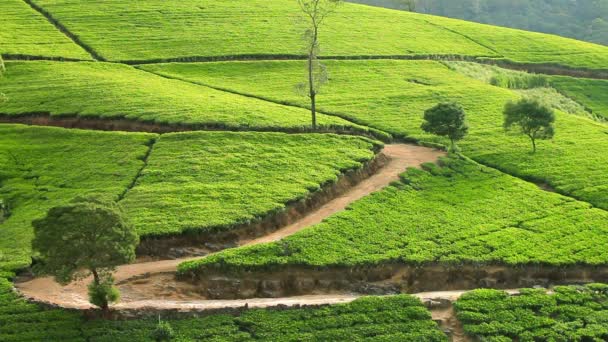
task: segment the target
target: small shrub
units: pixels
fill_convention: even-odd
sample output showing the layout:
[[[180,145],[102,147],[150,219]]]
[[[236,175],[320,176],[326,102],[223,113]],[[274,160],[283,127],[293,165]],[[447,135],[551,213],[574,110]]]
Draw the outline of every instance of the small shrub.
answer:
[[[173,339],[175,335],[174,331],[170,324],[167,322],[159,321],[159,322],[156,327],[152,334],[152,338],[156,341],[158,342],[165,341],[169,341]]]

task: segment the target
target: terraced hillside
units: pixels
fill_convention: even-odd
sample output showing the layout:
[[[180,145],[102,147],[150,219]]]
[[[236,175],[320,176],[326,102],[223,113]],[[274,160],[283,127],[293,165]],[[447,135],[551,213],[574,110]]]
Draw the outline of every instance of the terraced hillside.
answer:
[[[456,159],[444,159],[442,168],[430,164],[425,172],[413,168],[404,175],[402,182],[357,202],[348,210],[329,219],[321,224],[278,242],[230,250],[199,260],[180,265],[180,274],[204,278],[206,273],[230,273],[275,270],[288,267],[352,269],[385,265],[393,263],[412,265],[439,264],[447,267],[451,265],[473,264],[521,266],[530,265],[561,266],[604,265],[608,263],[608,255],[603,247],[608,229],[608,214],[605,210],[591,208],[589,204],[540,190],[536,186],[468,161]],[[438,290],[429,288],[421,290]]]
[[[608,198],[605,194],[608,188],[608,155],[602,152],[608,149],[606,136],[607,124],[557,112],[557,137],[552,141],[541,145],[543,153],[532,156],[528,152],[526,137],[506,135],[502,127],[502,111],[506,102],[522,96],[513,91],[488,85],[462,75],[439,62],[427,61],[326,61],[331,78],[320,97],[319,109],[390,133],[395,136],[415,139],[421,141],[445,144],[446,141],[424,134],[420,128],[423,112],[441,101],[457,101],[463,105],[468,114],[470,134],[460,145],[463,153],[480,162],[533,181],[548,184],[561,193],[589,202],[601,208],[608,209]],[[299,97],[291,91],[291,85],[296,84],[305,62],[293,61],[263,61],[259,62],[179,63],[148,65],[141,68],[166,76],[288,104],[307,107],[306,99]]]
[[[4,0],[0,5],[0,53],[6,61],[0,89],[0,340],[149,341],[160,317],[173,327],[176,340],[282,341],[353,340],[403,341],[536,340],[605,340],[605,285],[555,286],[608,281],[608,96],[608,47],[553,36],[352,4],[342,4],[321,29],[321,57],[330,77],[317,96],[319,130],[311,128],[309,100],[294,89],[307,77],[301,38],[305,28],[296,0],[87,1],[81,0]],[[32,220],[43,216],[49,208],[90,194],[119,202],[142,239],[136,263],[117,267],[115,278],[125,297],[103,316],[90,308],[85,281],[64,286],[32,272],[39,261],[31,252]],[[556,136],[540,143],[534,155],[525,136],[505,133],[502,112],[507,101],[535,97],[556,110]],[[447,140],[421,131],[423,111],[446,100],[458,102],[466,109],[469,132],[457,153],[444,153]],[[515,297],[501,289],[542,286],[553,290],[523,290]],[[425,302],[403,294],[429,290],[441,292],[416,295]],[[401,293],[397,296],[356,298]]]
[[[149,0],[135,5],[117,0],[98,2],[43,0],[31,0],[103,59],[117,61],[146,61],[164,59],[229,56],[287,56],[302,55],[300,38],[302,29],[299,11],[295,2],[287,0],[267,1],[260,0],[216,1],[211,3],[202,0],[168,3],[158,0]],[[608,64],[608,47],[554,36],[471,23],[463,21],[352,4],[344,4],[332,19],[332,23],[321,37],[324,56],[388,56],[455,55],[478,57],[502,58],[520,63],[558,64],[574,68],[605,69]]]

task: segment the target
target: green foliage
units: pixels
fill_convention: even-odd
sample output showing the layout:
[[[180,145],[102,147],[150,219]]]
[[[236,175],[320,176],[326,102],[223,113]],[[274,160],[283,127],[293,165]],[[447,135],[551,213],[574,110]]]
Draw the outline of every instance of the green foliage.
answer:
[[[604,247],[608,242],[608,212],[557,194],[539,190],[537,186],[475,163],[455,158],[442,159],[443,166],[427,165],[426,170],[410,169],[403,177],[403,182],[364,198],[352,204],[349,209],[331,217],[319,224],[284,239],[279,243],[272,243],[228,250],[195,261],[182,263],[178,272],[204,274],[209,270],[226,272],[259,271],[294,265],[313,268],[370,266],[393,262],[399,262],[414,265],[429,263],[453,264],[560,265],[603,265],[608,263],[608,250]],[[286,244],[291,253],[284,254]]]
[[[33,221],[34,233],[32,248],[41,258],[43,272],[52,274],[61,283],[66,284],[76,279],[87,277],[90,273],[104,270],[111,271],[117,266],[129,263],[135,259],[135,249],[139,241],[138,237],[132,225],[127,222],[121,208],[115,202],[86,199],[77,199],[68,204],[51,208],[44,218]],[[94,292],[100,294],[104,294],[106,282],[98,284],[98,288]]]
[[[548,76],[539,74],[532,74],[525,72],[505,69],[495,66],[482,64],[471,62],[447,62],[442,62],[451,69],[470,77],[498,87],[509,89],[529,89],[545,87],[549,87],[549,80]]]
[[[48,113],[54,117],[73,116],[92,118],[100,118],[129,119],[157,124],[183,124],[201,128],[207,127],[224,129],[301,131],[309,129],[308,112],[302,109],[285,106],[216,90],[206,87],[168,79],[144,72],[125,65],[102,63],[68,63],[40,61],[36,62],[9,62],[10,75],[0,81],[0,88],[12,100],[0,105],[0,114],[21,115],[31,113]],[[353,129],[363,132],[368,130],[339,118],[319,114],[319,127],[330,129]]]
[[[502,291],[486,289],[473,291],[465,294],[455,303],[458,319],[463,323],[465,332],[482,340],[495,341],[604,341],[608,340],[608,293],[607,286],[603,284],[590,284],[585,286],[560,286],[555,288],[553,294],[547,294],[545,290],[539,289],[523,289],[519,295],[512,296]]]
[[[452,102],[448,103],[441,103],[425,111],[423,122],[421,126],[422,130],[428,133],[450,138],[451,144],[451,150],[455,152],[456,148],[455,142],[464,138],[468,132],[468,126],[466,122],[466,115],[464,110],[459,104]]]
[[[72,41],[65,35],[57,29],[43,16],[33,9],[24,0],[2,0],[0,3],[0,16],[2,24],[2,28],[0,31],[0,53],[6,55],[17,55],[62,58],[60,57],[69,58],[91,60],[91,56],[79,46]]]
[[[464,154],[480,162],[526,179],[549,184],[559,192],[589,202],[598,207],[608,209],[608,163],[606,125],[583,117],[556,112],[556,127],[559,137],[533,155],[528,152],[529,141],[525,137],[505,134],[502,124],[504,104],[510,100],[518,100],[521,96],[516,92],[482,83],[450,70],[440,63],[428,61],[324,61],[332,72],[324,93],[320,96],[319,109],[324,112],[336,113],[361,123],[393,134],[432,143],[447,144],[448,140],[425,134],[420,128],[424,111],[439,102],[455,101],[461,104],[468,114],[467,119],[471,133],[458,144]],[[251,94],[271,100],[306,107],[306,101],[292,92],[291,85],[301,78],[304,61],[260,61],[232,63],[181,63],[146,65],[144,69],[246,94]]]
[[[101,280],[100,283],[93,282],[88,285],[88,294],[90,303],[91,303],[101,308],[106,309],[109,303],[117,302],[120,298],[120,293],[118,289],[113,285],[113,278],[108,275]]]
[[[309,197],[311,192],[318,191],[322,185],[335,182],[342,172],[359,168],[374,157],[374,150],[380,149],[377,142],[364,138],[326,134],[242,133],[223,132],[193,132],[162,135],[154,146],[147,163],[135,185],[127,194],[122,203],[129,218],[140,234],[158,236],[185,233],[200,233],[229,230],[237,225],[255,221],[269,214],[281,212],[287,205]]]
[[[555,115],[551,109],[539,103],[538,101],[525,98],[517,102],[508,102],[505,106],[504,113],[505,117],[504,122],[504,126],[505,130],[510,130],[513,126],[517,126],[521,133],[529,137],[532,143],[534,154],[536,151],[536,140],[539,139],[545,140],[553,138],[554,134],[554,129]]]
[[[2,124],[0,128],[0,174],[1,181],[0,196],[8,206],[11,214],[0,226],[2,237],[0,241],[0,269],[18,269],[30,265],[31,243],[33,236],[32,220],[44,217],[50,208],[65,205],[78,196],[95,196],[110,200],[116,200],[131,183],[143,165],[143,158],[148,150],[147,143],[156,136],[151,134],[87,131]]]
[[[173,329],[170,323],[168,322],[163,321],[159,321],[157,325],[152,334],[152,338],[156,341],[159,342],[166,341],[170,341],[174,338],[175,334]]]

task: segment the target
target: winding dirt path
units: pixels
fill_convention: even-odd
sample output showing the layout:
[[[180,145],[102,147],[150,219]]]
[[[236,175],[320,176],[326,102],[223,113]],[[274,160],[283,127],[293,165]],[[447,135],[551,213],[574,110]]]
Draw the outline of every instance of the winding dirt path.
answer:
[[[214,308],[243,306],[247,303],[252,306],[301,305],[329,304],[352,300],[357,296],[338,294],[269,299],[253,299],[241,301],[224,300],[220,301],[197,300],[193,297],[193,301],[183,297],[179,300],[157,299],[154,291],[149,291],[144,280],[139,289],[137,279],[158,276],[172,277],[180,263],[201,257],[165,260],[124,265],[117,268],[115,279],[117,283],[125,283],[130,279],[129,288],[121,303],[113,307],[117,309],[135,309],[145,307],[163,309],[200,310]],[[240,241],[239,245],[244,246],[276,241],[296,233],[305,228],[321,222],[326,218],[345,209],[349,204],[385,187],[399,179],[399,175],[409,167],[419,167],[422,163],[434,162],[446,153],[434,149],[406,144],[386,145],[382,152],[389,158],[388,163],[375,174],[356,185],[340,197],[336,198],[294,223],[264,237],[247,241]],[[65,308],[88,309],[92,307],[87,298],[87,286],[89,279],[62,286],[49,277],[43,277],[16,283],[16,288],[26,297],[34,301],[57,305]],[[137,296],[130,296],[129,292],[137,292]]]

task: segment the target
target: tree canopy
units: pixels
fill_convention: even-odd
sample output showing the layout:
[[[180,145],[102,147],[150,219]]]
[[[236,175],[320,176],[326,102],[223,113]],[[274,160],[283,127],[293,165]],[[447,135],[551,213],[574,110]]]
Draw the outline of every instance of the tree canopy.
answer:
[[[463,108],[459,104],[452,102],[447,103],[441,103],[425,111],[424,116],[424,120],[421,127],[425,132],[449,138],[451,142],[451,150],[456,151],[456,141],[458,141],[465,137],[468,132],[468,126],[466,122],[466,114]]]
[[[536,139],[551,139],[554,135],[554,129],[555,115],[552,109],[533,99],[524,98],[517,102],[510,101],[505,105],[504,114],[504,126],[505,130],[510,130],[515,126],[519,129],[521,133],[529,137],[532,144],[533,152],[536,152]]]
[[[135,248],[138,243],[138,237],[130,224],[125,221],[122,211],[115,202],[90,199],[78,199],[68,204],[52,208],[48,212],[46,217],[33,221],[35,236],[32,243],[33,250],[38,253],[42,261],[41,269],[46,273],[54,275],[57,281],[64,284],[87,276],[91,273],[110,272],[117,266],[131,262],[135,257]]]

